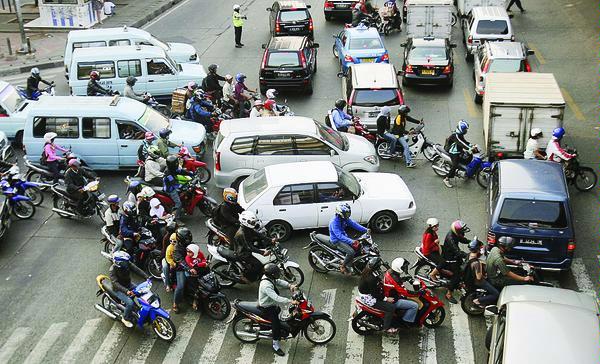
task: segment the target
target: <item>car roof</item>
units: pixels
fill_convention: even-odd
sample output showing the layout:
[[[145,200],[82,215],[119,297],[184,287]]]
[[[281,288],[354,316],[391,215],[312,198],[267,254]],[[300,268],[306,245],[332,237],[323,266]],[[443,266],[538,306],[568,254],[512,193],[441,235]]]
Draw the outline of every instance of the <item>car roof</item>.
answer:
[[[519,42],[486,42],[485,45],[489,50],[490,55],[492,58],[515,59],[522,59],[526,58],[525,52],[523,43]]]
[[[150,38],[151,34],[144,30],[136,28],[124,26],[122,27],[105,28],[95,29],[73,30],[68,33],[68,38],[73,41],[76,41],[82,38],[91,38],[95,36],[104,37],[111,37],[109,36],[128,34],[145,38]]]
[[[361,24],[360,24],[356,27],[346,29],[346,32],[350,37],[355,38],[379,38],[381,39],[380,35],[377,29],[373,27],[366,27]]]
[[[219,126],[219,130],[223,136],[227,136],[231,134],[260,135],[278,133],[282,134],[307,133],[311,135],[315,135],[316,131],[315,121],[311,118],[296,116],[275,116],[273,117],[264,117],[252,119],[245,118],[237,119],[223,120]]]
[[[329,161],[308,161],[306,162],[285,163],[272,165],[265,167],[265,173],[270,186],[282,186],[291,184],[314,183],[336,182],[338,178],[334,164]],[[302,174],[297,172],[302,170]]]
[[[290,0],[285,0],[281,1],[278,1],[281,10],[294,10],[299,9],[297,10],[303,9],[307,9],[306,4],[306,3],[302,1]]]
[[[111,116],[123,118],[130,118],[130,120],[136,120],[142,116],[146,109],[146,105],[133,99],[119,96],[107,97],[71,96],[54,96],[52,97],[41,97],[36,103],[31,103],[28,108],[30,115],[42,115],[55,116],[59,115],[66,116],[94,116],[98,117],[105,116]]]
[[[11,86],[10,85],[8,82],[0,80],[0,91],[4,90],[7,86]]]
[[[162,48],[154,46],[147,46],[134,45],[130,46],[112,46],[107,49],[100,51],[96,47],[80,48],[75,49],[73,53],[74,54],[73,59],[77,58],[80,59],[89,59],[95,61],[100,61],[118,59],[122,57],[130,57],[135,54],[140,57],[147,58],[164,58],[166,54]]]
[[[532,195],[537,195],[544,194],[562,198],[568,195],[567,188],[561,164],[556,162],[548,161],[524,159],[507,159],[498,162],[500,185],[502,193],[507,192],[526,193]]]
[[[296,51],[301,50],[307,38],[308,37],[302,36],[280,36],[278,37],[272,37],[269,43],[268,48],[270,50],[276,49],[277,50],[287,50]]]
[[[354,64],[350,66],[352,70],[352,83],[358,88],[398,88],[396,72],[393,65],[385,63],[365,63],[363,64]]]
[[[445,47],[447,43],[446,39],[438,38],[416,38],[412,39],[412,46],[420,47],[425,46],[432,46]]]
[[[510,22],[508,14],[504,7],[496,6],[490,6],[488,7],[473,7],[472,11],[472,15],[474,18],[478,18],[482,17],[490,19],[504,19]]]

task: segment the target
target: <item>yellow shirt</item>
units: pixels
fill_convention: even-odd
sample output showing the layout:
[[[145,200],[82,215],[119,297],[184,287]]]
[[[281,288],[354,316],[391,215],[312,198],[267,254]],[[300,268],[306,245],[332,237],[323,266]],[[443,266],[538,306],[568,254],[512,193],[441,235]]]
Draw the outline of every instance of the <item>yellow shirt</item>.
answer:
[[[242,27],[244,23],[242,16],[239,12],[234,11],[232,16],[233,24],[234,27]]]
[[[166,260],[172,269],[173,268],[177,265],[176,264],[173,257],[173,253],[175,248],[175,244],[169,244],[166,250],[165,257]]]

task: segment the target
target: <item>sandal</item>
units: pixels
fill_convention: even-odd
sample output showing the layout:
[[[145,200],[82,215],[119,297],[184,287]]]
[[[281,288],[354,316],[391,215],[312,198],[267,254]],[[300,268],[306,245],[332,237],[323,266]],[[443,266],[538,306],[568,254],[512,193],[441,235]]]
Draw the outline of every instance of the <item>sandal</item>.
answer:
[[[177,305],[175,304],[173,304],[172,309],[173,312],[175,313],[179,313],[179,309]]]
[[[193,310],[196,311],[198,310],[198,307],[197,302],[193,302],[192,307]]]

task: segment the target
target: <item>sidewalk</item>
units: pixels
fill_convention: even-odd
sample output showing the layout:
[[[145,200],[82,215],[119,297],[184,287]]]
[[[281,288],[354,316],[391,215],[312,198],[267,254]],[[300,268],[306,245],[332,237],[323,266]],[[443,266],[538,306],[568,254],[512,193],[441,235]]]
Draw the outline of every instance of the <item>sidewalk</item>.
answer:
[[[21,42],[15,14],[0,13],[0,77],[27,72],[33,67],[37,67],[41,69],[59,67],[63,67],[63,58],[68,30],[49,31],[45,30],[26,30],[26,34],[30,39],[31,45],[35,50],[35,54],[25,55],[16,55],[15,51],[20,48]],[[112,0],[116,4],[115,15],[103,20],[103,24],[98,24],[93,28],[119,27],[125,25],[139,28],[177,4],[184,0],[158,0],[134,1]],[[23,11],[27,13],[26,19],[32,19],[38,16],[34,13],[38,10],[31,5],[23,5]],[[8,55],[7,38],[10,39],[13,55]]]

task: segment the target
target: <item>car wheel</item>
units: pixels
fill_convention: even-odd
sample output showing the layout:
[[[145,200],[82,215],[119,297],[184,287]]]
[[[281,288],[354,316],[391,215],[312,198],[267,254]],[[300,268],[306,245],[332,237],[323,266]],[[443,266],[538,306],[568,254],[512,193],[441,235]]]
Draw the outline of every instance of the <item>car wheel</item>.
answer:
[[[309,84],[306,88],[305,90],[306,94],[311,95],[312,95],[314,90],[313,89],[312,79]]]
[[[474,98],[474,102],[477,104],[481,104],[483,99],[483,97],[481,95],[475,94]]]
[[[267,87],[261,86],[260,87],[260,92],[263,96],[265,94],[268,89]]]
[[[469,53],[468,54],[468,50],[465,56],[465,60],[468,62],[473,62],[474,58],[474,55]]]
[[[389,211],[380,211],[373,216],[370,223],[371,228],[377,233],[387,233],[393,230],[397,223],[397,216],[393,212]]]
[[[268,236],[276,239],[279,241],[285,241],[289,239],[293,230],[290,224],[284,221],[280,220],[276,220],[268,223],[266,227]]]
[[[409,84],[406,78],[404,77],[402,77],[402,86],[407,87],[409,87]]]
[[[18,149],[22,149],[23,147],[23,131],[21,130],[15,134],[14,144],[13,142],[14,147]]]
[[[315,56],[315,61],[314,65],[313,74],[316,74],[317,72],[317,70],[318,66],[317,68],[318,62],[317,64],[317,59]]]
[[[332,15],[330,14],[325,13],[325,19],[326,21],[330,21],[332,17]]]

